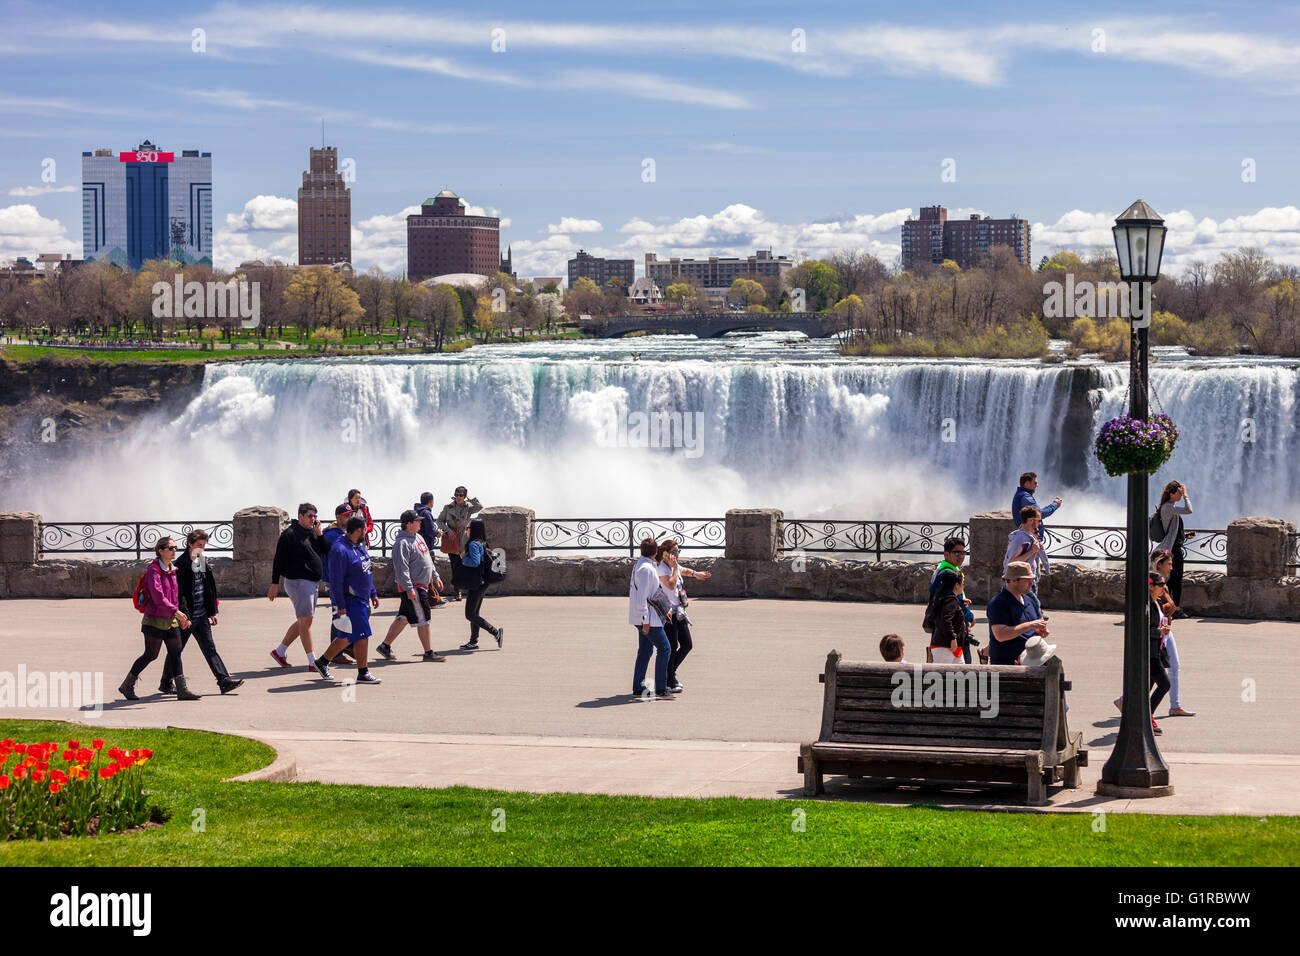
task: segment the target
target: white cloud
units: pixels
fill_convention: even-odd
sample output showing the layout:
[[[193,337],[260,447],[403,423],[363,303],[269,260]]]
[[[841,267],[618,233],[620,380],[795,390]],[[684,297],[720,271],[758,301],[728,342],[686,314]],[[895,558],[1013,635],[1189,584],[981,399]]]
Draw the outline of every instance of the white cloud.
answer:
[[[249,231],[280,231],[297,228],[297,206],[295,200],[276,196],[258,195],[246,202],[241,213],[226,215],[226,228]]]
[[[18,204],[0,208],[0,260],[10,260],[20,257],[32,258],[42,252],[69,254],[79,258],[81,254],[81,242],[68,237],[66,227],[57,219],[45,218],[32,204]]]
[[[274,109],[304,114],[315,119],[322,117],[336,123],[391,131],[433,134],[473,132],[474,127],[448,124],[431,124],[381,117],[369,112],[365,113],[328,106],[306,104],[296,101],[265,98],[244,90],[223,88],[214,90],[188,89],[181,91],[189,97],[217,106],[247,111]]]
[[[594,233],[603,231],[603,227],[599,221],[594,219],[579,219],[571,217],[562,217],[559,224],[547,224],[546,232],[552,235],[574,233]]]
[[[54,193],[67,193],[79,191],[80,187],[72,185],[60,186],[42,185],[24,186],[9,188],[8,195],[18,197],[32,197]]]

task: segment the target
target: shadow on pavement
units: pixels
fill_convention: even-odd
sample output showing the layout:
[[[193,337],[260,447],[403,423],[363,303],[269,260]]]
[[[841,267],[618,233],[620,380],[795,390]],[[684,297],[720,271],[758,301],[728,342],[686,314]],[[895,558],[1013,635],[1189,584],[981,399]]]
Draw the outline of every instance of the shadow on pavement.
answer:
[[[578,703],[574,707],[588,709],[639,703],[641,700],[640,696],[629,693],[608,697],[598,698]]]

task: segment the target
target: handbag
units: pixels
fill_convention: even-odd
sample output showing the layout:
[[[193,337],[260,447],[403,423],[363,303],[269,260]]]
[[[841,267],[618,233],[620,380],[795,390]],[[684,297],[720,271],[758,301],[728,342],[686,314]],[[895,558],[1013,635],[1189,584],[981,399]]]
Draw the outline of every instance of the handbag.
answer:
[[[454,529],[443,533],[439,547],[441,553],[452,555],[459,555],[461,551],[461,544],[459,532]]]
[[[650,607],[654,609],[663,622],[666,623],[672,618],[672,609],[667,599],[663,596],[661,591],[657,590],[647,598],[647,602]]]
[[[461,561],[457,561],[453,567],[452,576],[452,583],[455,587],[473,590],[483,585],[483,567],[466,565]]]
[[[1166,669],[1171,668],[1171,662],[1166,644],[1162,640],[1159,650],[1159,662],[1162,667]]]
[[[503,553],[491,552],[485,549],[484,560],[483,579],[485,583],[490,584],[498,583],[504,580],[506,576],[506,567]]]

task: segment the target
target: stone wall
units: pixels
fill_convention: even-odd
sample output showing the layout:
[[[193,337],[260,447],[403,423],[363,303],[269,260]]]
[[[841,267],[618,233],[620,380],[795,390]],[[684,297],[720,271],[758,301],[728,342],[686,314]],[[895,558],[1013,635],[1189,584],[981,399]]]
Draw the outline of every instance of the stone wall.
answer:
[[[691,558],[690,567],[713,572],[710,581],[688,580],[691,597],[731,597],[924,603],[935,562],[863,561],[805,555],[783,556],[779,551],[781,513],[770,508],[728,511],[726,557]],[[1183,578],[1183,607],[1192,615],[1234,618],[1300,620],[1300,578],[1284,576],[1292,524],[1270,518],[1243,518],[1228,528],[1228,573],[1189,570]],[[129,598],[148,561],[31,560],[39,543],[39,514],[0,512],[0,598]],[[552,596],[626,596],[633,557],[535,557],[532,553],[532,512],[526,508],[499,507],[482,512],[492,546],[506,551],[507,580],[493,587],[493,594]],[[235,517],[234,557],[213,557],[212,563],[222,597],[266,595],[276,537],[290,518],[282,509],[264,506],[241,510]],[[1056,561],[1040,585],[1040,594],[1047,609],[1123,612],[1124,571],[1099,570]],[[967,593],[977,604],[984,604],[1000,589],[1001,562],[1010,521],[1009,512],[991,512],[971,517]],[[372,565],[376,586],[383,596],[395,595],[391,561],[376,558]],[[450,586],[450,565],[440,553],[436,560],[442,580]]]

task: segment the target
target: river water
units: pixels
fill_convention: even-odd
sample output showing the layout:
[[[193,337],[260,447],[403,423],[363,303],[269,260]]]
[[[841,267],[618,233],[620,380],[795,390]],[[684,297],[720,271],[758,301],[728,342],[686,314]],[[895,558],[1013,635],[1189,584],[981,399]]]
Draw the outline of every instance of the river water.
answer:
[[[52,466],[39,484],[5,492],[6,505],[40,511],[49,520],[215,519],[254,503],[292,508],[304,499],[329,512],[351,486],[362,489],[376,517],[394,517],[427,489],[443,500],[461,483],[486,504],[528,505],[541,517],[710,517],[734,507],[777,506],[793,517],[960,521],[977,511],[1008,507],[1021,471],[1040,473],[1039,500],[1065,498],[1054,524],[1123,524],[1124,480],[1107,478],[1088,452],[1096,427],[1125,408],[1127,365],[1006,361],[845,359],[829,343],[776,332],[703,340],[679,336],[477,347],[456,355],[209,365],[201,393],[174,421],[148,417],[117,443],[83,455],[72,467]],[[1219,528],[1243,513],[1300,519],[1300,486],[1292,466],[1300,446],[1300,369],[1294,359],[1191,359],[1176,350],[1158,350],[1151,377],[1156,398],[1183,431],[1174,459],[1152,481],[1153,496],[1170,477],[1186,482],[1196,512],[1190,527]]]

